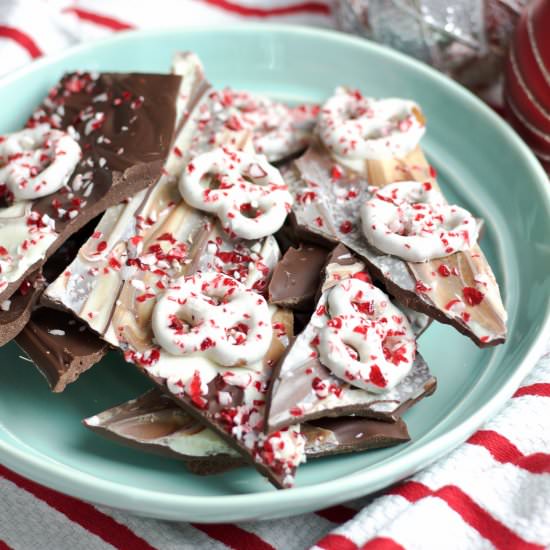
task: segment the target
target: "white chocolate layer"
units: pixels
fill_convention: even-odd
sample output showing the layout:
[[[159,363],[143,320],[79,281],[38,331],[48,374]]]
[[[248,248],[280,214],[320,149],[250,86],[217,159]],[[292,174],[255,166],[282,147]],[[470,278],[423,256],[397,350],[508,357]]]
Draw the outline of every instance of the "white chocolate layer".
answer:
[[[10,207],[0,209],[0,291],[4,290],[9,284],[20,279],[31,266],[45,257],[48,249],[58,236],[55,230],[55,224],[53,220],[45,215],[41,216],[31,211],[31,202],[24,201],[16,203]]]

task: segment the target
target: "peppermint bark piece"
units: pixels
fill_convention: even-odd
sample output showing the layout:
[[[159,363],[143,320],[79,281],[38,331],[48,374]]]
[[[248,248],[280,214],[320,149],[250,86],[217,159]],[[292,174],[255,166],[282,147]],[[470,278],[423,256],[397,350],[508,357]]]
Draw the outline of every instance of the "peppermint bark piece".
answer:
[[[355,374],[351,372],[342,378],[337,376],[323,364],[319,354],[323,328],[329,326],[331,319],[328,304],[330,293],[341,281],[366,280],[365,264],[340,244],[330,255],[325,270],[325,278],[321,288],[321,294],[311,319],[306,327],[296,338],[274,370],[268,397],[266,424],[268,432],[299,422],[308,422],[316,418],[347,416],[352,414],[389,421],[396,421],[402,413],[420,399],[434,392],[436,383],[421,355],[417,353],[408,374],[392,389],[383,390],[386,383],[379,369],[371,369],[371,381],[380,386],[376,393],[353,386]],[[401,362],[401,348],[394,350],[400,352],[395,356],[396,369]],[[369,311],[369,302],[366,302],[366,311]]]
[[[0,141],[0,188],[5,205],[0,211],[0,260],[2,267],[0,278],[0,303],[9,298],[29,274],[37,270],[54,251],[71,235],[104,210],[151,184],[158,178],[173,138],[176,115],[176,100],[181,79],[178,75],[70,73],[64,76],[30,118],[27,129],[3,137]]]
[[[204,474],[220,473],[245,464],[238,453],[215,434],[173,403],[172,399],[156,388],[141,396],[83,420],[83,424],[91,430],[111,440],[128,445],[136,449],[182,460],[193,473]],[[305,438],[305,451],[308,458],[314,458],[386,447],[408,441],[409,437],[405,422],[401,419],[392,423],[356,417],[322,419],[301,426],[301,431]]]
[[[285,486],[291,483],[297,466],[303,459],[303,441],[297,429],[293,428],[268,437],[263,434],[263,409],[274,353],[271,348],[261,361],[233,368],[223,367],[200,355],[180,358],[161,350],[153,339],[152,316],[159,296],[182,277],[204,272],[223,274],[222,281],[229,277],[260,293],[265,289],[271,272],[280,255],[276,242],[271,236],[255,241],[229,240],[218,223],[208,216],[190,208],[179,196],[176,178],[193,158],[216,145],[227,143],[236,148],[245,144],[247,136],[241,132],[225,128],[221,134],[214,132],[216,113],[212,94],[203,92],[191,110],[180,132],[161,179],[149,190],[107,213],[77,259],[47,290],[44,296],[49,303],[73,311],[109,343],[125,352],[125,356],[191,414],[206,422],[277,486]],[[292,321],[291,316],[273,308],[265,322],[272,324],[272,344],[279,354],[287,340],[285,325]],[[233,337],[240,338],[245,334],[237,329]],[[173,328],[178,330],[179,322],[175,318]],[[210,340],[204,350],[212,347]]]
[[[404,305],[454,327],[481,347],[497,345],[506,339],[506,313],[503,307],[497,282],[481,249],[476,243],[468,250],[454,253],[446,257],[421,263],[407,262],[397,257],[382,253],[369,244],[362,231],[360,215],[361,206],[377,192],[368,186],[379,188],[390,183],[408,180],[423,182],[438,189],[434,170],[428,163],[419,147],[401,158],[355,161],[352,169],[337,162],[321,142],[317,141],[294,165],[294,172],[286,175],[296,198],[292,219],[295,230],[301,237],[323,243],[342,242],[362,258],[375,278],[381,281],[389,293]]]

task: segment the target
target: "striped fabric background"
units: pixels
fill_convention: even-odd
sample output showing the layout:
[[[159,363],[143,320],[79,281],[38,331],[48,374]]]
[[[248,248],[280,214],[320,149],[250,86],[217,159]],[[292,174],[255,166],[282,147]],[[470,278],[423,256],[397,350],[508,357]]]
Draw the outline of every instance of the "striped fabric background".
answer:
[[[468,549],[550,549],[550,345],[545,355],[499,414],[455,451],[419,474],[379,495],[289,519],[256,523],[204,525],[168,522],[139,518],[114,510],[99,508],[48,489],[22,477],[0,465],[0,550],[104,550],[113,548],[126,550],[177,549],[294,550],[309,548],[328,550]],[[76,3],[62,0],[0,0],[0,74],[9,72],[33,59],[83,41],[93,40],[120,30],[227,23],[248,20],[265,20],[333,27],[330,0],[157,0],[153,2],[89,0]]]

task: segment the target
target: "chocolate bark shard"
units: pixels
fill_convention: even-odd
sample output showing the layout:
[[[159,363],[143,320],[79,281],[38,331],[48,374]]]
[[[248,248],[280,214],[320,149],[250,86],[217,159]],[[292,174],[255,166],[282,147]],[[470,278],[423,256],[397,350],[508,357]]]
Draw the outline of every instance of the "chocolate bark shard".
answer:
[[[268,289],[269,303],[292,309],[303,310],[312,310],[314,303],[314,299],[320,283],[321,271],[326,261],[327,249],[316,246],[304,244],[296,248],[289,248],[285,253],[274,269]]]
[[[406,442],[410,440],[406,424],[402,418],[398,418],[395,422],[388,422],[372,419],[348,416],[337,418],[323,418],[302,424],[302,432],[306,438],[306,452],[309,457],[314,458],[387,447]]]
[[[506,315],[495,278],[487,261],[478,245],[474,245],[470,250],[456,253],[448,257],[423,263],[411,263],[377,251],[367,241],[361,231],[360,206],[370,195],[367,185],[379,187],[392,182],[408,180],[426,181],[437,187],[436,176],[419,147],[403,159],[373,160],[361,162],[359,172],[338,166],[336,179],[333,169],[336,165],[322,144],[317,140],[304,155],[294,163],[294,172],[288,172],[287,179],[296,197],[292,218],[296,233],[310,240],[324,243],[341,241],[364,259],[374,278],[381,280],[389,293],[405,306],[426,314],[437,320],[451,325],[470,338],[480,347],[502,343],[506,337]],[[469,288],[482,293],[482,302],[471,298]]]
[[[281,356],[292,333],[292,315],[284,310],[276,310],[272,317],[273,336],[270,348],[262,361],[238,368],[223,368],[203,358],[178,358],[168,355],[161,350],[158,360],[147,365],[150,359],[148,354],[133,359],[160,389],[172,398],[177,405],[183,406],[188,413],[220,436],[233,448],[238,451],[246,462],[253,465],[278,488],[288,487],[292,484],[298,464],[305,460],[303,442],[298,426],[265,436],[262,431],[266,390],[273,366]],[[192,390],[196,379],[206,384],[207,391],[199,395]],[[179,372],[173,368],[176,359],[182,368]],[[186,377],[181,376],[184,370],[188,373]],[[190,374],[194,365],[196,370]]]
[[[102,412],[83,421],[86,427],[113,440],[125,443],[140,450],[144,450],[187,461],[198,461],[212,456],[221,461],[232,460],[239,465],[245,464],[240,455],[213,432],[187,413],[159,389],[156,388],[137,398]]]
[[[417,352],[411,372],[392,389],[381,393],[372,393],[354,387],[333,375],[319,360],[316,345],[320,328],[328,321],[327,308],[328,291],[341,280],[351,277],[364,276],[365,265],[343,245],[338,245],[328,257],[320,296],[312,318],[301,334],[299,334],[275,368],[268,396],[266,423],[266,430],[270,432],[296,423],[308,422],[317,418],[346,416],[352,414],[394,422],[399,418],[399,414],[415,402],[435,391],[436,383],[421,355]]]
[[[85,323],[64,312],[41,307],[34,311],[28,323],[16,338],[16,342],[23,351],[32,359],[38,369],[44,376],[48,382],[53,392],[62,392],[67,385],[75,381],[81,374],[89,369],[104,357],[108,350],[108,345],[89,330]]]
[[[4,305],[5,309],[0,310],[0,346],[9,342],[21,332],[31,317],[32,311],[35,305],[47,283],[53,281],[74,258],[78,250],[92,233],[97,221],[93,220],[83,228],[69,238],[47,261],[42,268],[23,281],[20,287]]]
[[[273,342],[268,356],[254,364],[233,369],[222,368],[202,357],[174,357],[161,350],[152,339],[151,316],[156,296],[176,278],[194,273],[198,270],[223,272],[237,278],[249,288],[262,291],[279,256],[274,237],[268,237],[259,241],[228,241],[218,225],[208,216],[191,209],[179,198],[176,179],[190,159],[217,144],[228,143],[238,148],[248,136],[226,127],[221,134],[211,132],[211,120],[215,123],[217,99],[201,91],[201,97],[188,116],[166,165],[164,175],[155,186],[105,214],[95,235],[83,248],[77,259],[46,291],[44,301],[72,311],[108,342],[124,351],[126,359],[134,363],[152,380],[191,414],[206,422],[240,452],[242,456],[278,486],[289,485],[302,455],[303,442],[295,428],[267,437],[262,430],[264,399],[272,363],[281,353],[292,316],[284,311],[273,312]]]
[[[10,265],[8,270],[4,269],[0,278],[0,303],[9,298],[19,287],[23,279],[39,268],[68,237],[110,206],[119,202],[141,189],[150,185],[158,178],[172,141],[176,114],[176,99],[181,78],[177,75],[72,73],[64,76],[29,120],[29,127],[45,124],[57,129],[67,130],[80,145],[82,157],[67,184],[55,193],[30,201],[18,202],[7,208],[0,209],[0,240],[9,253]],[[26,242],[35,243],[30,246],[22,246]]]
[[[107,344],[99,340],[86,324],[70,315],[61,312],[56,304],[57,308],[43,307],[34,314],[30,324],[18,340],[19,346],[31,356],[37,367],[46,377],[54,391],[63,391],[66,385],[75,381],[81,373],[90,368],[104,356],[108,348]],[[73,259],[80,248],[97,228],[97,220],[94,220],[63,244],[46,263],[43,269],[46,280],[50,282],[60,275]],[[172,72],[180,75],[184,71],[195,73],[195,77],[202,81],[203,75],[202,66],[194,54],[182,53],[177,55]],[[184,119],[191,89],[189,83],[194,80],[187,77],[181,84],[177,103],[178,119]],[[41,321],[51,316],[56,326],[53,330],[67,333],[71,338],[52,338],[49,331],[53,327]],[[113,221],[113,211],[117,216],[123,207],[118,205],[111,208],[105,216]],[[81,337],[75,340],[72,336],[75,330],[74,323],[78,324],[78,330],[82,332]],[[52,346],[57,353],[51,353]]]
[[[89,429],[114,441],[128,445],[136,449],[183,460],[191,471],[201,475],[222,472],[244,464],[239,454],[211,431],[186,413],[158,389],[153,389],[138,398],[114,407],[84,420],[83,424]],[[306,455],[313,458],[360,451],[388,446],[409,441],[409,436],[405,422],[401,419],[391,423],[357,417],[347,417],[335,419],[321,419],[301,426],[301,430],[306,440]]]

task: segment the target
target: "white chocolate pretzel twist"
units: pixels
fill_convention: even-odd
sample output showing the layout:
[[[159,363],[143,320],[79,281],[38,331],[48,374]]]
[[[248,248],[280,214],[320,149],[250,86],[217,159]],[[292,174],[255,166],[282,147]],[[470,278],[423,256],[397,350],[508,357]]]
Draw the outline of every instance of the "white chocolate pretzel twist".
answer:
[[[327,302],[330,318],[319,334],[319,351],[321,362],[332,371],[334,375],[352,385],[373,392],[382,392],[392,388],[408,374],[412,367],[416,352],[416,344],[413,332],[405,315],[389,301],[388,296],[368,282],[353,278],[341,282],[330,290]]]
[[[329,150],[339,158],[351,160],[382,159],[390,157],[403,157],[416,148],[425,131],[424,119],[417,104],[408,100],[393,98],[378,100],[363,97],[359,92],[338,88],[335,94],[323,105],[319,117],[319,131],[321,139]]]
[[[4,191],[10,194],[15,201],[36,199],[54,193],[66,184],[73,172],[81,156],[81,149],[78,143],[66,133],[59,130],[51,129],[47,124],[38,126],[0,137],[0,184],[5,186]]]
[[[375,192],[371,199],[365,202],[361,208],[361,215],[363,231],[368,242],[384,253],[391,254],[410,262],[421,262],[450,255],[458,251],[467,250],[477,242],[478,227],[471,213],[461,207],[447,204],[441,193],[429,182],[408,181],[390,184]]]
[[[216,214],[221,221],[223,229],[232,237],[239,237],[247,239],[258,239],[275,233],[282,225],[291,207],[293,199],[279,171],[274,167],[261,155],[255,155],[227,148],[218,148],[194,158],[188,165],[179,180],[180,193],[188,204],[198,209]]]
[[[154,307],[152,319],[152,328],[157,342],[164,350],[173,355],[185,355],[199,352],[222,366],[237,366],[258,361],[265,355],[271,343],[272,331],[268,306],[264,298],[229,276],[215,272],[204,273],[200,272],[192,276],[182,277],[176,280],[158,300]]]

